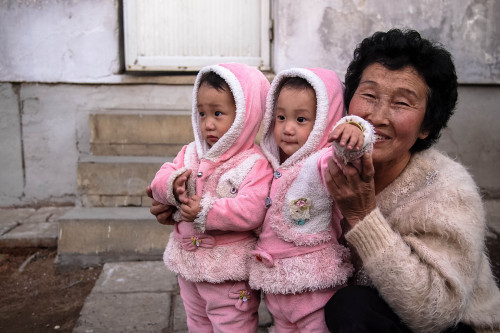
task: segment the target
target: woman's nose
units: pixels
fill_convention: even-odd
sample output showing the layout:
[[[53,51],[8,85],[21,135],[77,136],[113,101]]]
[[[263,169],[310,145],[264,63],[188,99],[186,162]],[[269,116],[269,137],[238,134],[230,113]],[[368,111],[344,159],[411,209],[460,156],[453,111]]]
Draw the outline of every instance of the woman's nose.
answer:
[[[379,101],[372,107],[364,118],[369,121],[374,125],[387,124],[388,122],[388,117],[390,113],[390,108],[388,104],[382,101]]]

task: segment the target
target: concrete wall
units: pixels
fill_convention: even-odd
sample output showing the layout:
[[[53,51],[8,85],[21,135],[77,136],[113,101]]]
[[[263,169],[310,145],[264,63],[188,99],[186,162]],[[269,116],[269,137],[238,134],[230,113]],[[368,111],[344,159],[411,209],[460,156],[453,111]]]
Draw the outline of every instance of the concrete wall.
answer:
[[[274,7],[275,26],[274,69],[280,70],[292,67],[303,67],[322,66],[333,69],[343,78],[355,46],[364,38],[377,31],[385,31],[393,27],[402,28],[411,28],[419,31],[424,37],[441,43],[453,54],[460,83],[500,83],[500,1],[492,0],[462,0],[446,1],[442,0],[422,1],[403,0],[397,1],[371,0],[334,0],[312,1],[278,0]]]
[[[115,0],[94,0],[76,1],[30,0],[8,1],[1,0],[0,5],[0,77],[1,81],[55,82],[93,82],[106,79],[120,71],[119,34],[119,2]]]
[[[89,153],[88,115],[97,109],[154,110],[189,109],[192,77],[126,75],[121,73],[120,24],[120,0],[61,1],[43,0],[2,0],[0,7],[0,206],[76,202],[76,168],[79,157]],[[351,0],[311,1],[277,0],[273,2],[275,34],[272,63],[275,71],[294,66],[320,66],[335,69],[342,78],[356,44],[375,31],[395,26],[416,28],[426,37],[440,41],[454,54],[461,85],[459,107],[439,145],[468,166],[486,195],[494,197],[500,196],[500,181],[496,175],[495,164],[499,161],[500,103],[500,40],[499,35],[500,1],[491,0],[419,1],[404,0],[396,2]]]
[[[43,204],[48,202],[65,203],[74,203],[77,189],[77,164],[80,156],[89,154],[89,136],[88,115],[93,112],[112,109],[137,113],[137,109],[145,114],[162,110],[185,110],[190,108],[192,86],[150,85],[85,85],[63,84],[51,85],[26,83],[19,85],[18,91],[12,91],[12,84],[0,84],[0,92],[10,92],[10,106],[4,105],[2,99],[2,126],[10,126],[5,133],[2,127],[0,149],[1,180],[0,206],[16,204]]]

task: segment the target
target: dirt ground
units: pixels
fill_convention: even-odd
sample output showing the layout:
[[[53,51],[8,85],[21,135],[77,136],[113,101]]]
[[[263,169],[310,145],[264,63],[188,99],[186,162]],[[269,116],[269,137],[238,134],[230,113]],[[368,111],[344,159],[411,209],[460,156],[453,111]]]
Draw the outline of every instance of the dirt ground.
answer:
[[[77,269],[63,273],[58,273],[54,261],[56,254],[56,248],[49,249],[32,248],[28,249],[0,249],[0,332],[71,332],[77,321],[82,307],[86,298],[89,294],[101,272],[102,267],[87,269]]]
[[[41,332],[71,332],[76,323],[85,300],[91,291],[103,268],[78,269],[63,273],[58,273],[54,261],[56,254],[56,249],[44,249],[32,248],[30,249],[0,249],[0,332],[32,333]],[[487,237],[487,245],[495,276],[500,280],[500,236],[495,238]]]

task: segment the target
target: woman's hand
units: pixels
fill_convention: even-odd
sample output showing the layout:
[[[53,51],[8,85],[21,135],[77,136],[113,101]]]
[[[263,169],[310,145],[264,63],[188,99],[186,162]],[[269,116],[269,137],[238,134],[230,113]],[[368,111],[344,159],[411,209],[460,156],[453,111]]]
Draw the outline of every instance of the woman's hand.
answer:
[[[325,172],[325,180],[329,191],[339,209],[351,228],[355,225],[376,208],[374,177],[374,169],[371,155],[366,153],[362,157],[362,168],[359,174],[357,169],[349,163],[344,166],[344,173],[330,156],[328,160],[328,168]]]
[[[171,218],[175,208],[173,206],[161,204],[161,203],[153,199],[151,187],[149,185],[146,190],[146,194],[152,199],[152,205],[150,208],[150,213],[155,216],[157,220],[160,224],[169,225],[174,225],[175,221]]]

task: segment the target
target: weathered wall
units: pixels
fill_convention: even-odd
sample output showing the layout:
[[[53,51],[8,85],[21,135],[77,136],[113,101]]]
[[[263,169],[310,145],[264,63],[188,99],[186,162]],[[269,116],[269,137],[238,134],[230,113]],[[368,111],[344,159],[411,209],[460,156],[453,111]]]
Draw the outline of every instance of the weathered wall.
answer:
[[[52,82],[94,82],[98,80],[103,80],[117,73],[120,69],[118,4],[117,0],[56,1],[50,0],[0,0],[0,80],[5,81]]]
[[[5,133],[2,129],[0,149],[1,155],[1,180],[0,206],[15,204],[39,204],[48,202],[73,203],[76,195],[77,163],[80,156],[89,154],[89,133],[88,118],[90,113],[109,109],[134,112],[140,110],[144,113],[161,110],[181,110],[190,108],[192,87],[188,86],[148,85],[86,85],[60,84],[54,85],[26,83],[19,85],[18,96],[12,91],[10,100],[15,102],[8,108],[2,102],[2,127],[7,116],[10,123],[9,131]],[[21,143],[24,151],[23,160],[19,156]],[[19,98],[22,111],[18,109],[17,98]],[[19,120],[22,125],[22,137],[19,128]],[[1,87],[11,88],[9,84],[3,84]],[[22,180],[24,166],[24,187]]]
[[[167,85],[171,77],[133,76],[120,73],[119,0],[58,1],[46,0],[0,0],[0,206],[76,201],[76,167],[80,156],[89,153],[88,114],[98,109],[161,110],[189,108],[192,88],[188,85]],[[312,1],[276,0],[273,4],[275,35],[272,60],[275,71],[295,66],[311,67],[320,66],[335,69],[342,78],[356,44],[375,31],[394,27],[411,27],[421,31],[424,36],[442,42],[454,55],[461,84],[458,109],[438,145],[469,167],[479,185],[488,196],[500,197],[500,181],[496,175],[495,165],[499,161],[500,103],[500,40],[499,36],[500,2],[495,0],[415,1],[407,0],[397,1],[330,0]]]
[[[22,196],[24,184],[22,148],[21,143],[21,133],[20,116],[17,91],[18,87],[8,83],[0,84],[0,206],[16,204],[19,200],[17,199]]]
[[[416,29],[425,37],[441,43],[453,54],[460,83],[500,83],[500,1],[492,0],[456,0],[452,1],[440,0],[424,1],[402,0],[398,1],[334,0],[312,1],[278,0],[274,9],[275,24],[274,65],[275,71],[291,67],[305,67],[322,66],[334,69],[343,78],[355,46],[364,38],[377,31],[385,31],[393,27]]]

